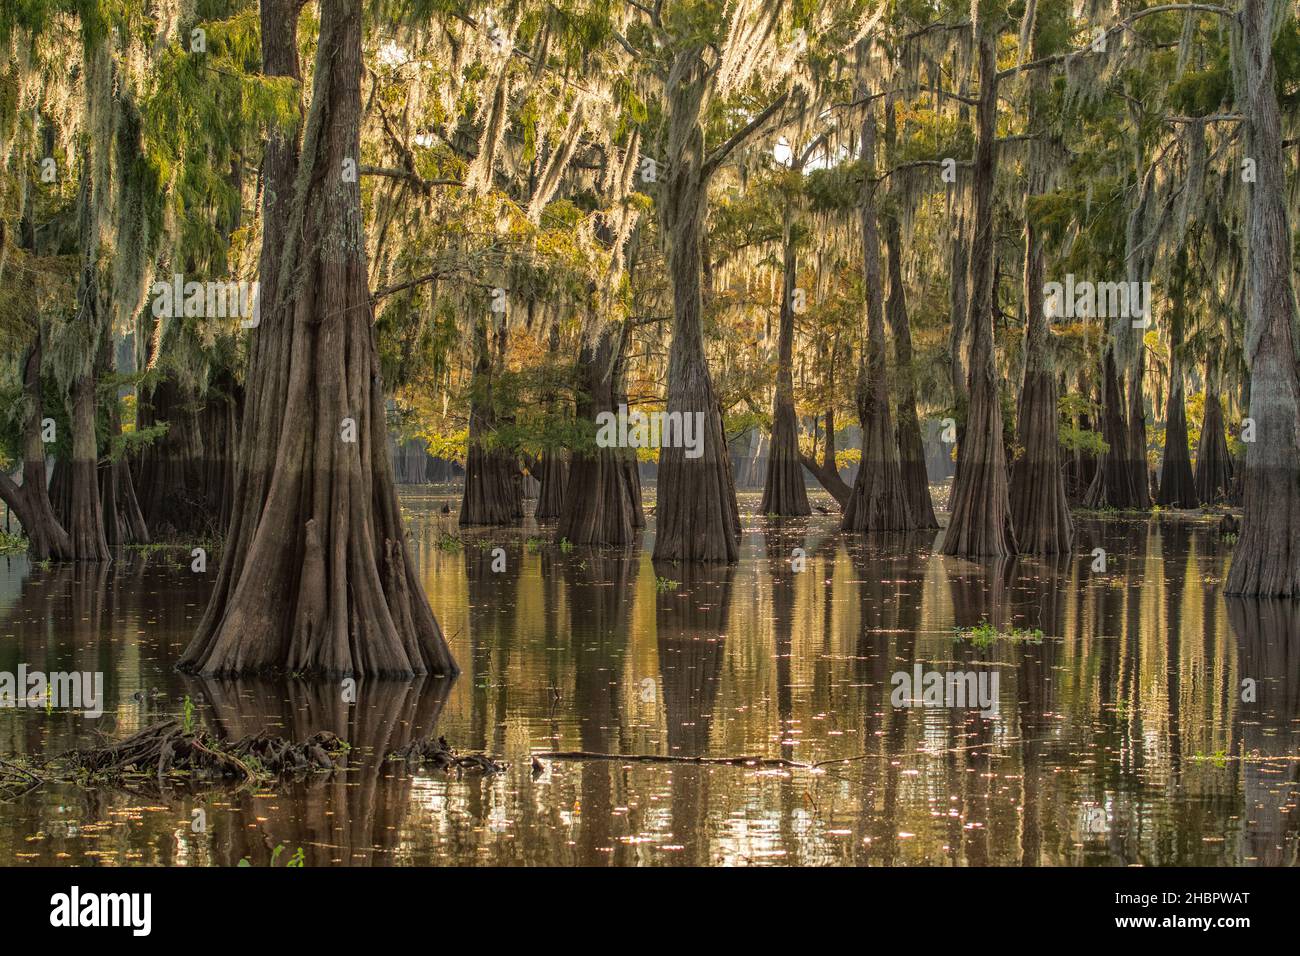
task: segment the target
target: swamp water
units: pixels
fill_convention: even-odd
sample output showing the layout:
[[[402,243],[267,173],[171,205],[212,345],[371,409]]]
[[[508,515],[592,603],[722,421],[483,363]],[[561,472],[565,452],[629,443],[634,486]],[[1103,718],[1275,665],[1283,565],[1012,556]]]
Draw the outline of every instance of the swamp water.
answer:
[[[50,755],[122,736],[196,702],[195,720],[231,738],[266,729],[297,740],[326,729],[351,742],[348,769],[267,789],[108,788],[48,783],[0,804],[0,863],[225,865],[283,863],[301,847],[305,865],[641,865],[773,863],[811,865],[1296,864],[1300,754],[1300,613],[1293,604],[1225,599],[1220,591],[1231,549],[1211,520],[1182,517],[1079,519],[1075,555],[1061,563],[1030,559],[979,564],[936,555],[933,534],[840,536],[833,514],[780,522],[753,515],[758,495],[742,495],[743,559],[731,568],[694,569],[651,562],[653,518],[642,551],[560,547],[538,528],[460,530],[438,511],[449,496],[405,489],[403,497],[421,577],[463,672],[457,681],[361,682],[350,706],[335,684],[200,681],[173,672],[217,572],[191,573],[187,550],[124,555],[107,567],[35,567],[24,557],[0,558],[0,671],[103,671],[105,713],[95,721],[67,710],[0,709],[0,753]],[[997,673],[997,708],[892,706],[893,675],[928,670]],[[384,759],[385,754],[429,734],[510,762],[505,774],[456,776]],[[528,754],[550,750],[653,755],[782,758],[805,767],[549,760],[535,773]],[[1042,632],[1042,639],[955,640],[953,631],[983,623]],[[1096,547],[1107,551],[1107,572],[1092,571]]]

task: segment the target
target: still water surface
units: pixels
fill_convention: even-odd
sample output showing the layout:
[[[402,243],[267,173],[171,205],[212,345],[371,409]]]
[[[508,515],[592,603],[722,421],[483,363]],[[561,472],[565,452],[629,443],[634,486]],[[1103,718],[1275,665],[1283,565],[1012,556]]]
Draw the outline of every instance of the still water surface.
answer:
[[[188,694],[208,727],[233,737],[267,728],[298,740],[325,728],[352,742],[348,770],[271,790],[137,791],[48,784],[0,807],[0,864],[264,865],[281,845],[280,863],[301,846],[307,865],[702,865],[706,864],[895,865],[1295,865],[1300,752],[1300,611],[1288,603],[1227,600],[1220,591],[1231,549],[1211,521],[1172,516],[1080,521],[1072,559],[972,563],[935,554],[935,534],[841,537],[834,515],[779,522],[753,515],[758,496],[742,495],[745,534],[738,566],[700,570],[651,562],[653,519],[642,551],[561,548],[535,527],[460,531],[438,512],[446,497],[425,490],[403,493],[423,581],[464,673],[457,681],[363,682],[352,706],[332,684],[198,681],[173,672],[216,573],[191,574],[187,552],[124,556],[107,567],[33,567],[25,557],[0,558],[0,670],[103,670],[108,704],[97,722],[59,710],[0,710],[0,753],[50,754],[120,736],[177,711]],[[998,671],[998,710],[891,706],[892,674],[922,670]],[[428,734],[510,761],[506,774],[455,777],[383,759],[389,751]],[[528,755],[549,750],[720,757],[751,755],[822,765],[819,769],[546,760],[536,773]],[[987,648],[954,641],[954,628],[991,624],[1042,629],[1042,643],[997,641]],[[1107,571],[1093,572],[1094,547],[1107,551]],[[193,809],[205,810],[206,831],[193,833]],[[492,571],[495,547],[505,549],[506,571]],[[1255,681],[1255,701],[1242,701],[1244,680]],[[791,566],[796,547],[807,556],[802,573]]]

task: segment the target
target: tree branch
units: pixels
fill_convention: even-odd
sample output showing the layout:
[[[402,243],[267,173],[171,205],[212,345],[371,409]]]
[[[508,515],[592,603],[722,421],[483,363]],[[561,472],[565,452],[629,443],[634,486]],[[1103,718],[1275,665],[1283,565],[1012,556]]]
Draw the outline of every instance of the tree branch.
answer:
[[[424,194],[428,195],[434,187],[445,186],[455,186],[459,187],[464,185],[463,181],[452,179],[445,179],[425,180],[415,173],[407,170],[383,167],[367,166],[361,166],[357,168],[360,175],[377,176],[401,180],[409,182]]]
[[[747,124],[713,152],[706,161],[703,168],[705,179],[726,160],[727,156],[760,128],[776,113],[783,107],[790,94],[786,90],[766,107]]]
[[[1226,17],[1233,17],[1233,12],[1226,7],[1201,3],[1176,3],[1158,5],[1137,11],[1105,30],[1100,36],[1107,37],[1130,27],[1138,20],[1148,16],[1160,13],[1211,13]],[[1065,51],[1012,67],[998,72],[997,76],[999,81],[1015,75],[1020,72],[1046,67],[1078,55],[1083,55],[1092,51],[1090,45],[1080,49]],[[1088,43],[1096,43],[1096,37]]]

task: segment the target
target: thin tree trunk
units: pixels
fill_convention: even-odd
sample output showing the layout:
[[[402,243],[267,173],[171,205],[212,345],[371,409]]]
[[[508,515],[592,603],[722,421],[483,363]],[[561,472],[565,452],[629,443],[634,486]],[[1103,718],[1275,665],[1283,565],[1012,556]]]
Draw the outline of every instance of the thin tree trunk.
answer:
[[[1102,508],[1135,509],[1139,507],[1139,494],[1134,482],[1135,468],[1130,460],[1131,446],[1131,435],[1125,412],[1124,400],[1117,367],[1114,348],[1108,344],[1104,350],[1103,365],[1102,435],[1107,447],[1100,457],[1089,488],[1083,500],[1088,508]]]
[[[149,543],[150,537],[138,500],[128,461],[124,455],[114,458],[110,454],[99,464],[100,495],[106,539],[111,547]],[[106,330],[101,341],[98,363],[100,375],[112,376],[115,371],[115,356],[111,332]],[[106,408],[107,432],[110,442],[122,433],[118,395],[108,395]]]
[[[863,433],[861,462],[851,494],[844,510],[842,530],[871,532],[908,530],[915,527],[904,488],[890,413],[884,323],[883,283],[880,256],[880,240],[874,191],[875,147],[875,117],[869,113],[863,124],[861,154],[864,179],[861,196],[861,226],[866,303],[867,333],[857,387],[859,415]]]
[[[646,526],[638,458],[634,449],[620,449],[620,460],[622,471],[623,487],[631,513],[633,529],[641,529]],[[628,406],[628,396],[626,384],[628,349],[631,339],[632,326],[624,321],[620,328],[615,364],[614,383],[616,405]]]
[[[820,463],[806,454],[800,453],[801,464],[810,472],[843,509],[852,493],[852,486],[843,480],[839,473],[836,453],[834,408],[828,407],[823,416],[825,423],[825,440],[823,446],[822,459]],[[832,380],[827,384],[830,391],[834,392],[834,384]]]
[[[931,497],[921,429],[917,409],[917,400],[913,361],[913,350],[903,277],[900,227],[897,212],[892,211],[885,217],[885,236],[889,289],[886,314],[894,345],[898,401],[897,440],[904,493],[916,528],[939,528]],[[887,136],[892,145],[895,123],[893,105],[887,107]],[[907,201],[906,197],[898,196],[897,201]]]
[[[106,561],[111,559],[104,527],[97,468],[98,450],[96,438],[96,381],[93,371],[88,370],[75,380],[72,390],[71,425],[72,431],[72,458],[70,472],[70,499],[69,531],[74,561]]]
[[[410,560],[387,450],[384,399],[374,336],[359,184],[341,173],[360,156],[361,84],[361,5],[359,0],[323,0],[310,106],[302,139],[301,167],[290,135],[271,133],[264,164],[264,238],[261,264],[262,320],[253,336],[235,510],[211,600],[180,667],[207,675],[229,676],[270,671],[330,676],[410,677],[419,673],[456,674],[456,667]],[[299,5],[293,0],[262,0],[263,73],[297,77],[296,30]]]
[[[993,267],[995,250],[993,196],[996,174],[996,142],[997,69],[994,34],[978,21],[974,26],[979,59],[980,97],[977,112],[977,133],[972,188],[974,203],[974,230],[970,250],[970,303],[967,322],[972,336],[969,412],[959,446],[959,463],[952,494],[951,519],[943,540],[943,554],[971,556],[1003,556],[1016,553],[1017,548],[1008,495],[1008,478],[994,352],[993,329],[995,302]]]
[[[1170,363],[1169,390],[1165,413],[1166,423],[1164,451],[1157,501],[1160,506],[1189,509],[1197,507],[1198,503],[1190,459],[1185,408],[1185,392],[1182,349],[1186,309],[1187,253],[1185,245],[1178,253],[1175,268],[1172,310],[1170,322]]]
[[[784,213],[782,246],[783,266],[782,298],[779,311],[778,360],[773,412],[773,426],[760,513],[787,516],[804,516],[811,514],[798,447],[798,428],[794,401],[793,380],[794,295],[797,282],[797,255],[795,245],[795,228],[792,211],[787,203]],[[802,172],[797,163],[795,172]]]
[[[1152,481],[1147,452],[1146,416],[1144,402],[1145,348],[1139,340],[1130,377],[1129,388],[1129,461],[1134,489],[1136,493],[1135,507],[1139,510],[1146,511],[1152,507],[1151,485]]]

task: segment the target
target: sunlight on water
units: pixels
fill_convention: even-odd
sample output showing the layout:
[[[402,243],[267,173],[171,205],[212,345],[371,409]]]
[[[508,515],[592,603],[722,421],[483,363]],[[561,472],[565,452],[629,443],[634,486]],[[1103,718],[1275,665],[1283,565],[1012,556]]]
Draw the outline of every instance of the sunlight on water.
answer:
[[[267,728],[297,738],[328,728],[352,743],[347,771],[293,782],[278,790],[39,787],[0,806],[0,863],[229,865],[303,847],[307,865],[494,864],[1295,864],[1300,674],[1289,646],[1300,624],[1282,604],[1226,601],[1219,592],[1230,550],[1211,523],[1180,518],[1080,520],[1076,556],[1059,565],[1038,560],[979,564],[935,555],[933,533],[854,539],[838,535],[834,515],[776,523],[748,514],[740,564],[705,569],[653,564],[647,548],[634,552],[569,548],[537,528],[460,530],[438,511],[446,497],[423,491],[403,496],[424,586],[464,672],[456,682],[362,683],[351,706],[332,684],[193,681],[171,670],[199,617],[212,579],[162,555],[130,555],[104,567],[32,567],[25,558],[0,559],[0,669],[101,670],[108,699],[103,718],[41,709],[0,709],[0,753],[49,755],[132,731],[195,700],[206,725],[232,737]],[[915,668],[998,673],[996,709],[891,705],[892,676]],[[510,761],[504,775],[444,774],[384,758],[397,747],[429,735]],[[546,751],[770,759],[763,765],[547,760]],[[954,630],[981,624],[1042,631],[1039,640],[955,641]],[[1106,573],[1091,570],[1095,546],[1109,554]],[[1247,677],[1257,684],[1257,701],[1242,702]],[[195,808],[206,810],[206,828],[193,832]]]

